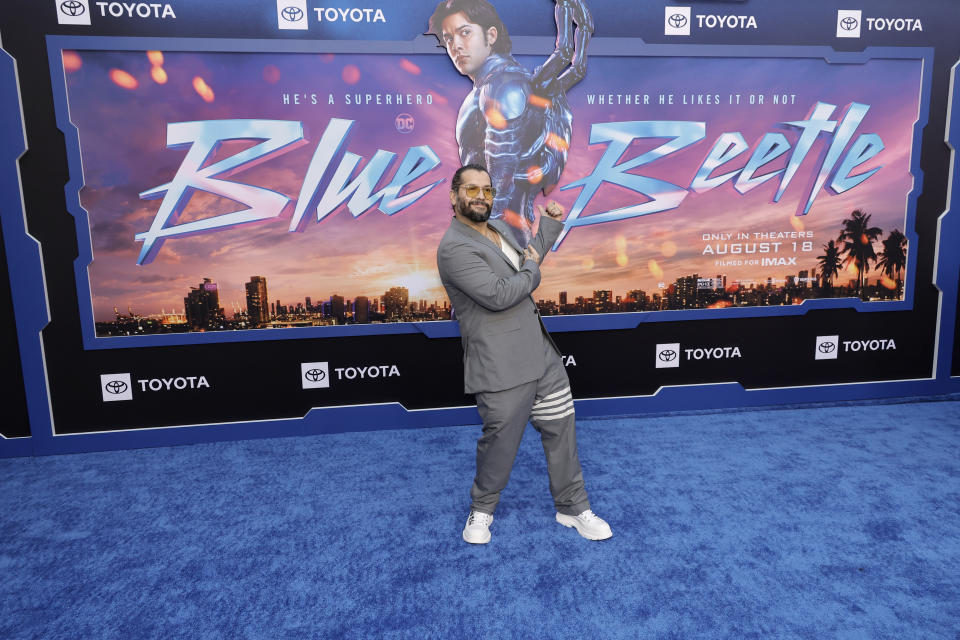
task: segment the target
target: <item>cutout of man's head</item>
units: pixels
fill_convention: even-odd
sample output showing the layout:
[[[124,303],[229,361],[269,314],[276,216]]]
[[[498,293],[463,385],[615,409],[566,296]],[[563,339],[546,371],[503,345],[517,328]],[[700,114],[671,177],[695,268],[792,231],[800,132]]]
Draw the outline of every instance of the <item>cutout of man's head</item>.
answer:
[[[512,44],[506,28],[493,6],[485,0],[445,0],[438,4],[430,19],[428,32],[437,37],[460,73],[473,78],[491,53],[505,56],[510,54]]]

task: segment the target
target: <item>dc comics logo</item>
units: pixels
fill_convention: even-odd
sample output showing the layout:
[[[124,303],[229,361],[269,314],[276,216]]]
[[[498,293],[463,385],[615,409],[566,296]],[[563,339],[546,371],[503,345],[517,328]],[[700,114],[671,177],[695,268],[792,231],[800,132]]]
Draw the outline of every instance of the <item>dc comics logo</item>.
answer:
[[[415,120],[411,114],[403,113],[396,116],[395,121],[395,127],[398,132],[405,134],[410,133],[414,130]]]

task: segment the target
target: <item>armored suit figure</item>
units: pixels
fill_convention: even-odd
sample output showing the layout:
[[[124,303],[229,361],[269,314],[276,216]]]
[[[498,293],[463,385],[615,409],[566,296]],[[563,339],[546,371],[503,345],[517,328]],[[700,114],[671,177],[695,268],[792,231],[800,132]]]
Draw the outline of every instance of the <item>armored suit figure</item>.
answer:
[[[557,183],[566,161],[566,151],[572,128],[572,117],[563,92],[548,98],[533,94],[530,73],[512,58],[493,54],[487,58],[478,74],[475,86],[461,106],[457,123],[457,138],[462,165],[477,164],[488,167],[497,195],[494,200],[492,217],[501,218],[520,233],[516,237],[522,245],[529,243],[534,215],[534,199],[538,189],[551,187]]]
[[[438,5],[430,21],[430,31],[440,39],[458,70],[472,79],[475,86],[462,103],[457,120],[456,135],[462,165],[479,164],[488,170],[496,192],[491,217],[508,223],[519,244],[525,247],[530,241],[535,220],[534,201],[537,191],[548,193],[558,182],[564,167],[572,133],[572,115],[564,92],[584,76],[586,68],[586,48],[593,31],[592,17],[582,0],[556,0],[555,16],[558,32],[556,50],[532,75],[510,55],[511,43],[507,30],[494,9],[486,0],[446,0]]]

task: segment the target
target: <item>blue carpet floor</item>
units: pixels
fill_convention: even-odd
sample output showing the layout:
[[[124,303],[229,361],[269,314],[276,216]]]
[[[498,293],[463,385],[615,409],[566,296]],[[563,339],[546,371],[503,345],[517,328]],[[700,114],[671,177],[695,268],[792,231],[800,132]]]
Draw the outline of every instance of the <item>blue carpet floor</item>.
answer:
[[[467,513],[477,426],[372,432],[196,445],[157,449],[0,460],[0,638],[587,638],[960,638],[960,402],[946,401],[580,421],[578,432],[582,463],[594,510],[612,524],[614,538],[590,543],[554,521],[542,451],[532,427],[527,433],[486,546],[467,546],[459,536]]]

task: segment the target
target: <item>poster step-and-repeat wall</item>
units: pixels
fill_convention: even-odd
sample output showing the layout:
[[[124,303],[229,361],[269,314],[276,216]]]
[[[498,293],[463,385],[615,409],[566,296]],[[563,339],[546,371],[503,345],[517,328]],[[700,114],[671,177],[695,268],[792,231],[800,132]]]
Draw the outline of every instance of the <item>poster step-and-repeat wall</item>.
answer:
[[[489,168],[497,192],[493,210],[523,243],[537,230],[539,205],[555,199],[564,209],[564,229],[546,257],[534,299],[563,356],[581,416],[955,393],[958,271],[955,149],[960,139],[955,77],[960,49],[960,17],[947,1],[846,3],[674,2],[648,3],[578,0],[323,3],[313,0],[123,2],[84,0],[16,1],[0,26],[0,97],[3,103],[0,211],[10,313],[4,352],[19,378],[10,390],[0,455],[24,455],[335,431],[476,423],[474,400],[463,392],[459,328],[436,269],[436,247],[450,223],[450,177],[460,163],[477,162]]]

